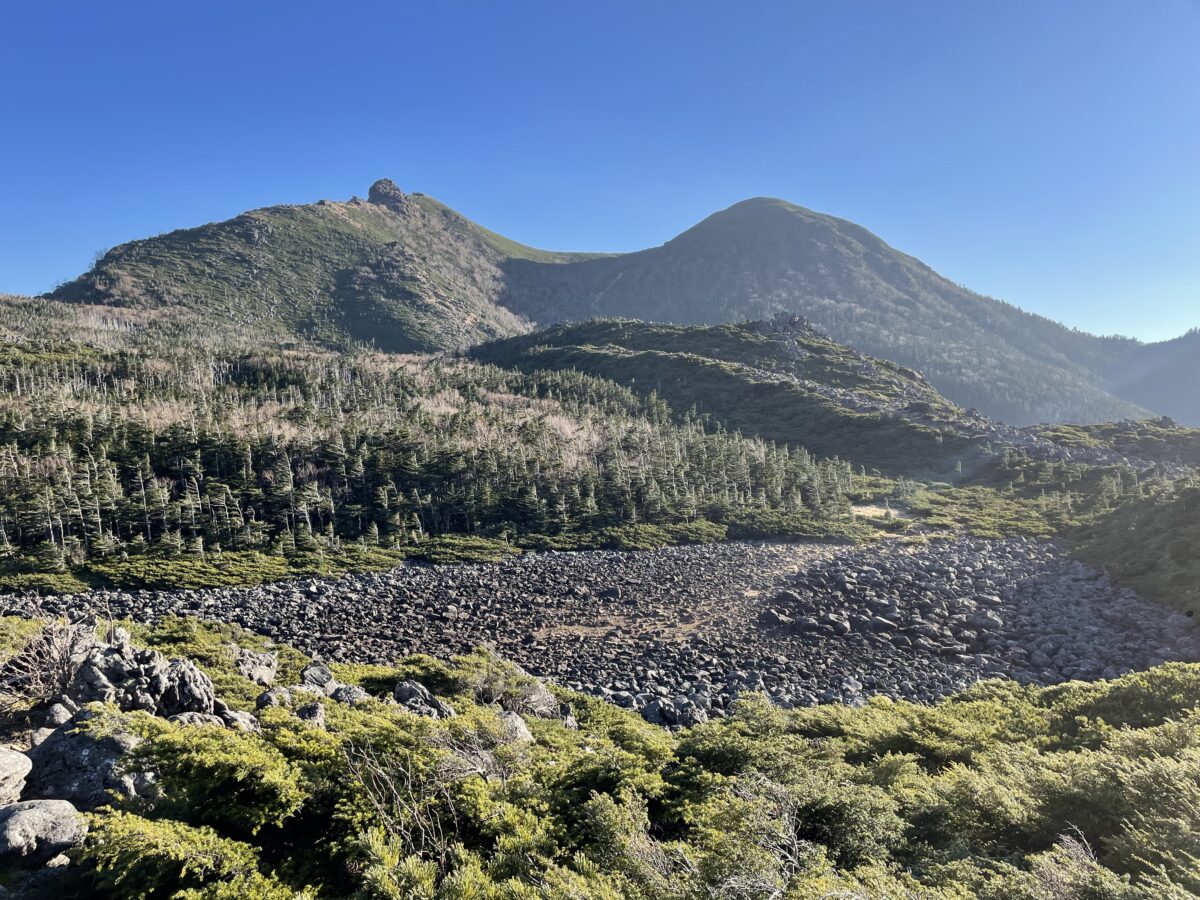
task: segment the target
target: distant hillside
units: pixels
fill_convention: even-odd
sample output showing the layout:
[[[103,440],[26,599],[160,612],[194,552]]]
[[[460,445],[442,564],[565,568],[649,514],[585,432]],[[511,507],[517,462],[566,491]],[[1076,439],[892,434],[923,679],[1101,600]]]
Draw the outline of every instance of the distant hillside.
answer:
[[[1160,409],[1182,422],[1193,425],[1200,425],[1200,329],[1176,339],[1153,345],[1140,345],[1108,370],[1107,376],[1113,390],[1121,396],[1148,407]]]
[[[1041,421],[1098,421],[1145,416],[1148,408],[1167,413],[1170,405],[1115,395],[1106,387],[1104,374],[1140,347],[1136,342],[1094,337],[968,291],[893,248],[861,226],[778,200],[761,198],[745,201],[714,215],[658,248],[552,268],[527,259],[507,263],[507,306],[538,322],[606,316],[630,316],[654,321],[709,323],[769,317],[779,312],[800,313],[838,341],[921,370],[948,397],[966,407],[977,407],[994,417],[1017,424]]]
[[[535,250],[484,229],[429,197],[401,192],[390,180],[373,184],[368,199],[266,208],[233,219],[124,244],[107,253],[91,271],[51,293],[50,300],[142,310],[173,319],[185,332],[213,328],[246,339],[280,345],[313,341],[334,348],[362,342],[390,352],[460,349],[485,340],[523,334],[539,324],[617,317],[684,324],[708,324],[770,318],[778,313],[803,315],[837,341],[923,372],[945,397],[1009,423],[1102,422],[1164,414],[1200,425],[1200,336],[1153,345],[1079,332],[956,285],[857,225],[778,200],[759,198],[742,202],[710,217],[662,246],[624,255],[570,254]]]
[[[654,324],[625,320],[557,326],[529,335],[484,344],[471,350],[474,359],[533,372],[568,368],[615,381],[646,395],[653,391],[680,414],[693,408],[728,429],[783,443],[802,445],[819,456],[835,456],[891,473],[948,472],[963,461],[969,468],[978,457],[977,433],[964,423],[963,412],[945,399],[917,373],[894,364],[870,358],[830,340],[800,319],[781,317],[773,321],[709,327]]]
[[[522,317],[494,303],[503,277],[501,262],[513,257],[549,263],[577,258],[530,249],[487,231],[430,198],[403,193],[385,179],[372,186],[368,200],[271,207],[242,214],[233,219],[123,244],[106,253],[92,270],[48,295],[54,300],[197,313],[221,326],[247,329],[265,339],[279,341],[314,339],[323,343],[368,342],[391,352],[462,347],[483,339],[519,333],[531,327]]]

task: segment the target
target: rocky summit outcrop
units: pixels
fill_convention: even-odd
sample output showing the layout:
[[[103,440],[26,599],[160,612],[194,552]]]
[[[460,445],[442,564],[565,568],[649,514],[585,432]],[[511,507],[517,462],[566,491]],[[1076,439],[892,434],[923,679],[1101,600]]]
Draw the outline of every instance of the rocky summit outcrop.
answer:
[[[390,179],[384,178],[376,181],[369,187],[368,202],[396,207],[402,206],[408,196]]]
[[[887,542],[863,547],[729,543],[634,553],[598,552],[533,554],[495,564],[432,567],[413,564],[389,572],[226,590],[88,594],[42,600],[47,611],[105,609],[144,620],[177,613],[234,622],[326,659],[384,664],[413,651],[449,656],[485,643],[537,676],[640,710],[650,720],[673,728],[724,715],[742,692],[761,691],[784,708],[836,701],[857,704],[873,694],[929,702],[986,677],[1003,676],[1040,684],[1105,677],[1171,660],[1200,660],[1200,639],[1193,621],[1115,586],[1104,574],[1066,557],[1059,546],[1042,540],[935,540],[922,548]],[[424,715],[448,715],[413,685],[400,685],[395,700]],[[299,688],[328,699],[338,689],[326,667],[309,667]],[[565,716],[549,691],[528,696],[513,712]],[[259,704],[289,702],[274,689],[265,693]],[[15,597],[0,605],[17,612],[27,600]]]

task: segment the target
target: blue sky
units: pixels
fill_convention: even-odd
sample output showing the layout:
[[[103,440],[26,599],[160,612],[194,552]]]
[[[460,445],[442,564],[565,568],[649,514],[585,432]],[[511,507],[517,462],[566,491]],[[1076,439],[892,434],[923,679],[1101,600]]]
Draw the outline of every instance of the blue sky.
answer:
[[[4,3],[0,20],[0,291],[36,293],[87,268],[96,251],[131,238],[223,218],[256,206],[360,195],[381,175],[435,196],[487,226],[525,242],[554,249],[629,250],[663,242],[706,215],[747,196],[772,195],[857,221],[964,285],[1089,330],[1158,339],[1200,326],[1200,9],[1199,0],[955,0],[783,2],[324,2],[98,2]]]

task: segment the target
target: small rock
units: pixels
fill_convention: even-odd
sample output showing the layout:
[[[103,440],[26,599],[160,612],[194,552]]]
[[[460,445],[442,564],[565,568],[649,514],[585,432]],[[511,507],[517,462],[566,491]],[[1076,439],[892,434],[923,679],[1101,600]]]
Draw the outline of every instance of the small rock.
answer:
[[[301,720],[313,727],[322,730],[326,729],[326,719],[324,707],[320,702],[315,702],[298,707],[295,711],[296,716]]]

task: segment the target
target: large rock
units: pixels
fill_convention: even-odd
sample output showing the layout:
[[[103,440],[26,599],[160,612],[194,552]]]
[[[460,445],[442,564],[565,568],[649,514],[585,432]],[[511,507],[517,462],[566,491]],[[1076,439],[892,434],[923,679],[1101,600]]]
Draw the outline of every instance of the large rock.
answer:
[[[499,699],[500,706],[507,711],[530,715],[540,718],[558,718],[560,711],[560,702],[541,679],[531,675],[514,662],[511,667],[516,670],[522,682],[518,690],[509,694],[503,694]]]
[[[59,798],[21,802],[0,807],[0,861],[7,863],[17,862],[29,866],[38,866],[46,863],[63,852],[81,843],[87,832],[86,821],[71,803]]]
[[[152,781],[148,775],[126,771],[124,765],[126,757],[140,742],[140,738],[128,732],[117,731],[98,736],[82,728],[94,715],[84,709],[69,722],[55,731],[29,753],[32,769],[22,793],[24,799],[52,799],[68,800],[81,810],[91,810],[113,802],[114,795],[132,797],[145,792]]]
[[[189,659],[176,659],[169,662],[164,673],[164,689],[152,711],[158,715],[166,717],[191,712],[203,714],[214,714],[216,697],[213,682]]]
[[[299,687],[320,695],[327,696],[339,686],[328,666],[320,662],[312,662],[301,671],[301,681]]]
[[[338,684],[329,694],[330,698],[337,702],[348,705],[352,705],[366,701],[371,699],[371,695],[364,689],[356,685]]]
[[[425,686],[415,681],[402,681],[395,686],[393,696],[397,703],[410,712],[420,715],[436,718],[450,718],[456,715],[455,710],[443,701],[433,696]]]
[[[260,710],[271,708],[286,707],[292,702],[292,693],[286,688],[278,687],[274,687],[265,691],[256,698],[256,708]]]
[[[500,713],[500,717],[504,743],[525,743],[534,741],[533,735],[524,720],[518,713],[505,711]]]
[[[77,670],[68,693],[71,700],[80,705],[96,701],[114,704],[123,711],[142,710],[165,717],[191,712],[209,715],[214,713],[215,690],[211,681],[191,660],[183,659],[170,660],[153,650],[133,648],[127,633],[117,629],[112,645],[100,644],[90,650]]]
[[[25,784],[25,780],[32,767],[32,763],[27,755],[8,748],[0,748],[0,804],[10,804],[15,802],[19,799]]]

